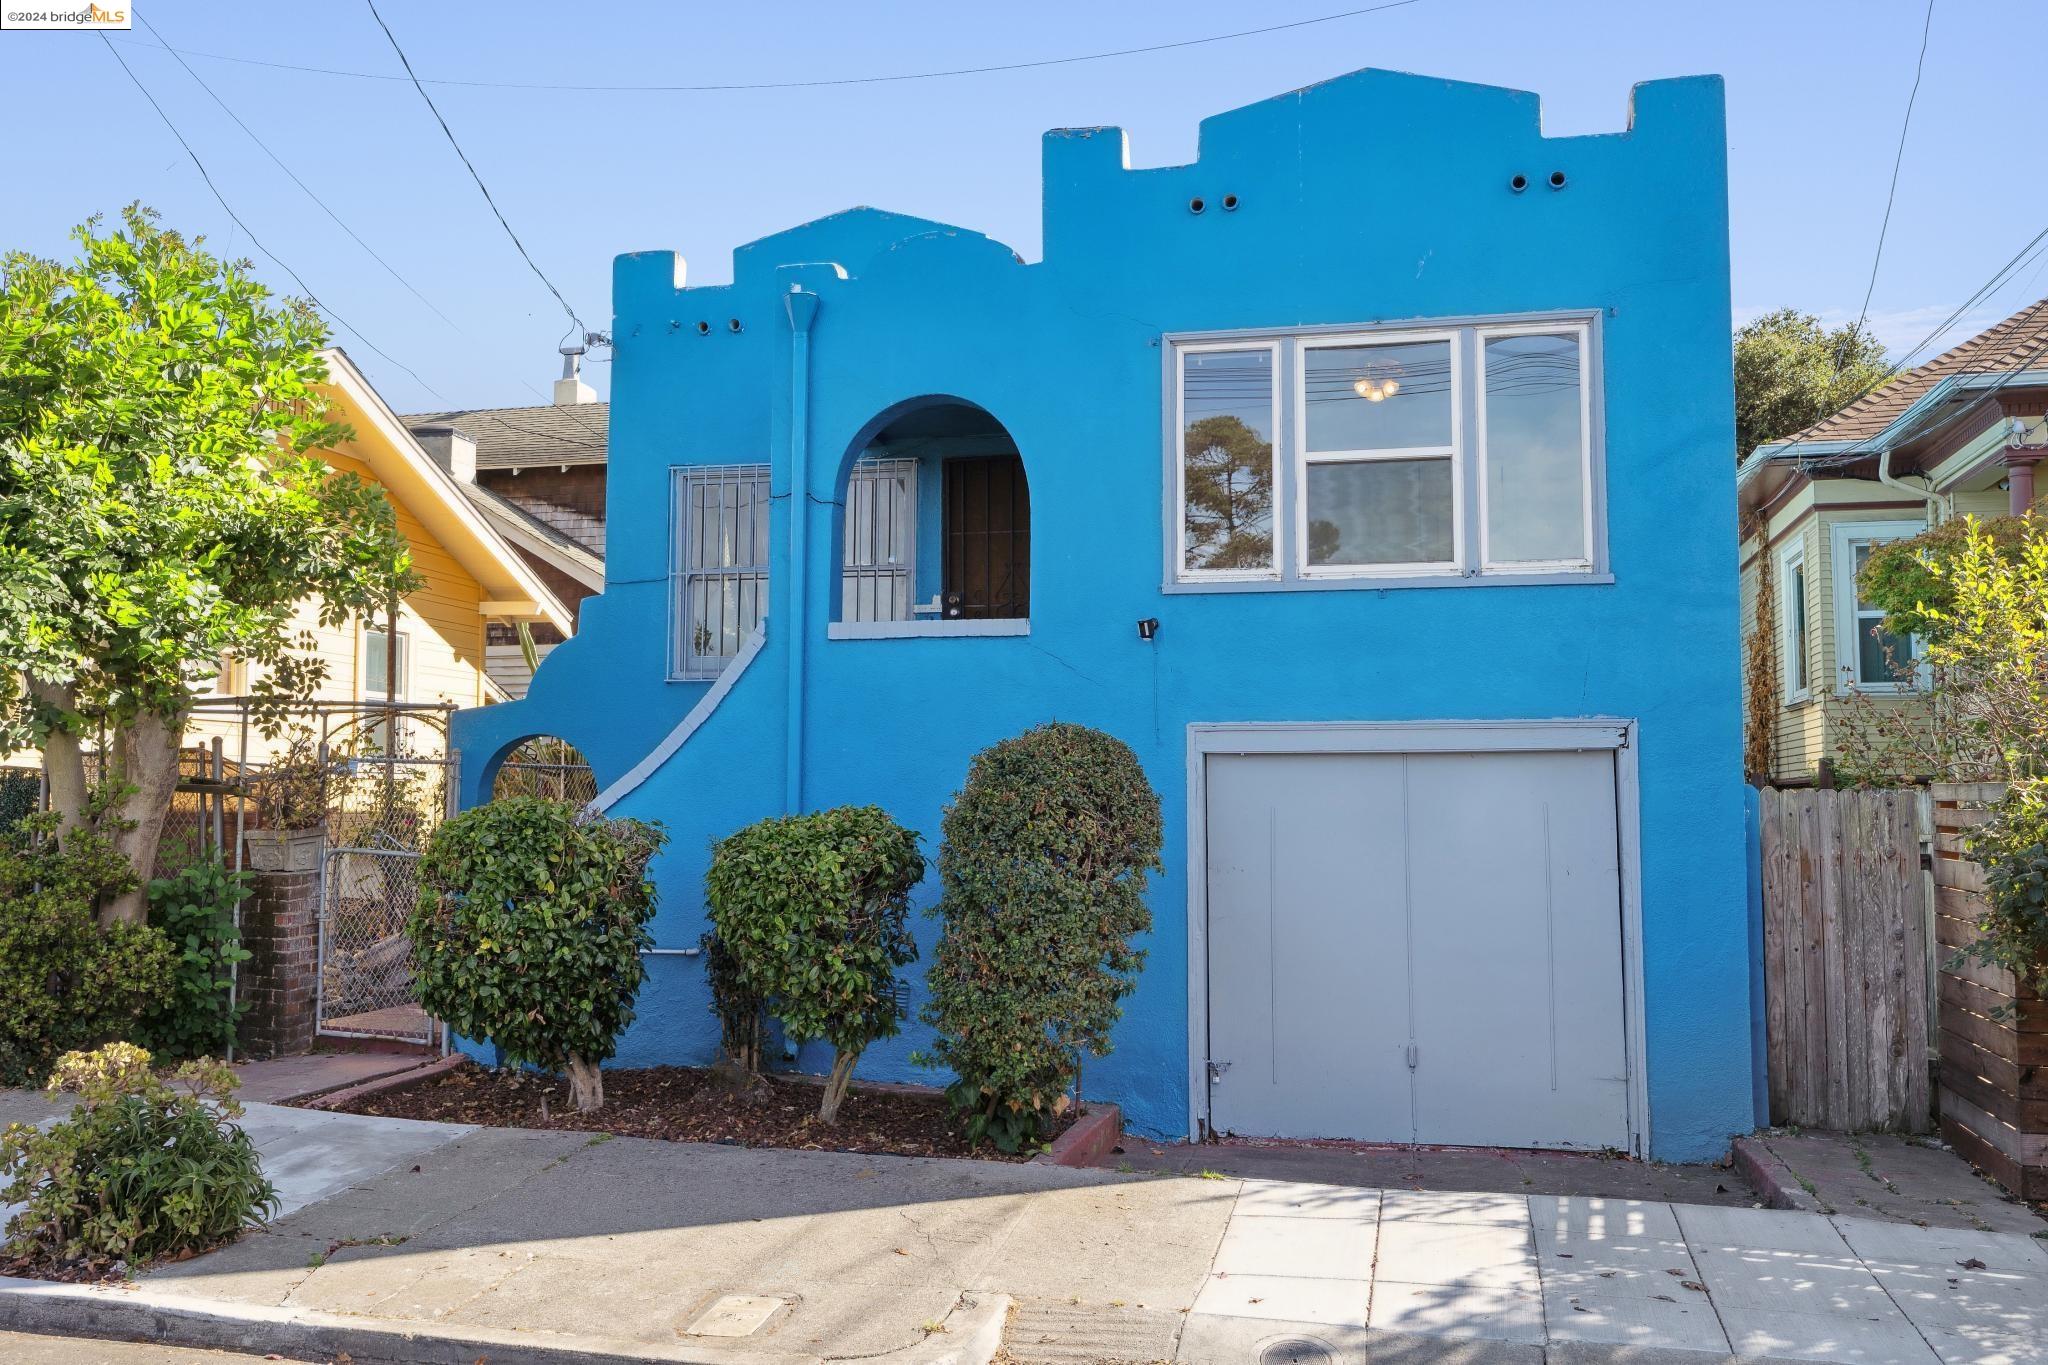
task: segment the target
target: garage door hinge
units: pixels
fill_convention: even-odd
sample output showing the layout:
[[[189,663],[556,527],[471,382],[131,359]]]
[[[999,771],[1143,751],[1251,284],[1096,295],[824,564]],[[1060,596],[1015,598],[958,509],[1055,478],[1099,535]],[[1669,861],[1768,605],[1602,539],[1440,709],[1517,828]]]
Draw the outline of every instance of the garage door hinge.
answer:
[[[1205,1059],[1205,1063],[1208,1079],[1211,1084],[1219,1082],[1224,1074],[1229,1068],[1231,1064],[1228,1060]]]
[[[1409,1069],[1414,1070],[1419,1066],[1419,1046],[1412,1042],[1407,1045],[1406,1052],[1406,1063]]]

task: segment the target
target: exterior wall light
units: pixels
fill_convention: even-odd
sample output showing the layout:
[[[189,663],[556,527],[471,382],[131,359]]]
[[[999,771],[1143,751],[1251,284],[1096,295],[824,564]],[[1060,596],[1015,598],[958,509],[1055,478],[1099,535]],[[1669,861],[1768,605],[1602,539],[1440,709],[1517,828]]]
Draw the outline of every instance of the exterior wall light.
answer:
[[[1139,637],[1141,641],[1150,642],[1154,640],[1160,624],[1157,618],[1143,618],[1136,623]]]

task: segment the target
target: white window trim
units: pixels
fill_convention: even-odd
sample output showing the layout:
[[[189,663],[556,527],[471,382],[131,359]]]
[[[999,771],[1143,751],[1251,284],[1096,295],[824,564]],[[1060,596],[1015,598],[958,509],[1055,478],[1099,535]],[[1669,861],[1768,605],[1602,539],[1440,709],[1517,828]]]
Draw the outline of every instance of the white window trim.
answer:
[[[1812,602],[1812,585],[1810,577],[1806,582],[1805,621],[1797,615],[1798,601],[1791,589],[1794,572],[1804,574],[1806,566],[1806,550],[1802,540],[1782,552],[1778,561],[1778,573],[1783,595],[1780,610],[1780,644],[1781,658],[1787,670],[1784,705],[1788,707],[1811,700],[1814,668],[1811,653],[1810,621]],[[1791,671],[1797,659],[1805,676],[1805,685],[1793,686],[1795,674]]]
[[[411,690],[411,632],[404,629],[388,632],[382,624],[365,623],[361,631],[358,655],[359,690],[363,698],[384,701],[405,701]],[[386,675],[380,671],[373,674],[368,657],[368,644],[372,635],[384,636],[388,633],[397,641],[398,661],[397,677],[399,690],[397,697],[388,697],[384,690]]]
[[[1163,470],[1162,507],[1165,555],[1160,589],[1165,594],[1493,586],[1598,586],[1615,582],[1607,560],[1605,427],[1602,411],[1604,334],[1600,310],[1574,310],[1416,319],[1401,322],[1222,330],[1162,335]],[[1384,344],[1451,336],[1455,388],[1454,441],[1469,444],[1453,453],[1454,565],[1306,566],[1306,421],[1299,409],[1303,349],[1308,345]],[[1579,561],[1486,563],[1484,559],[1483,458],[1483,378],[1466,384],[1466,373],[1477,373],[1486,336],[1575,334],[1581,346],[1582,515],[1587,557]],[[1271,350],[1276,382],[1290,397],[1284,405],[1275,393],[1275,464],[1286,441],[1287,460],[1275,472],[1276,499],[1274,568],[1257,570],[1193,570],[1186,568],[1183,356],[1193,352]],[[1375,458],[1438,457],[1435,447],[1416,452],[1372,452]],[[1465,497],[1466,484],[1475,476],[1482,481],[1479,498]],[[1316,452],[1320,462],[1342,453]]]
[[[1168,347],[1173,374],[1174,405],[1171,437],[1175,475],[1172,515],[1174,520],[1173,553],[1174,579],[1183,582],[1277,582],[1282,578],[1283,548],[1280,532],[1282,523],[1282,444],[1285,421],[1282,399],[1282,341],[1276,338],[1182,344]],[[1273,533],[1272,564],[1264,569],[1195,569],[1187,568],[1185,434],[1185,371],[1179,357],[1187,354],[1262,351],[1269,354],[1271,386],[1270,396],[1273,506],[1271,520]]]
[[[1455,330],[1395,331],[1299,338],[1293,342],[1294,540],[1289,549],[1302,579],[1373,578],[1458,575],[1465,561],[1464,462],[1459,455],[1463,430],[1463,373],[1459,333]],[[1451,439],[1447,446],[1309,451],[1305,356],[1309,349],[1444,343],[1449,358]],[[1331,565],[1309,565],[1308,465],[1422,459],[1448,459],[1452,475],[1452,556],[1450,560]]]
[[[1483,572],[1587,572],[1593,568],[1595,553],[1592,373],[1593,340],[1590,326],[1582,322],[1575,325],[1538,325],[1484,326],[1475,329],[1474,387],[1476,401],[1475,480],[1477,485],[1480,565]],[[1579,392],[1582,553],[1576,558],[1544,561],[1495,561],[1491,555],[1487,496],[1488,478],[1488,409],[1486,383],[1486,344],[1490,339],[1521,336],[1558,336],[1573,335],[1579,347]]]
[[[1874,695],[1910,695],[1923,690],[1928,680],[1924,661],[1913,683],[1902,684],[1896,681],[1866,682],[1859,677],[1861,660],[1855,577],[1854,547],[1860,543],[1883,544],[1921,534],[1927,527],[1922,520],[1838,522],[1832,526],[1831,539],[1836,655],[1834,690],[1839,697],[1855,693]]]

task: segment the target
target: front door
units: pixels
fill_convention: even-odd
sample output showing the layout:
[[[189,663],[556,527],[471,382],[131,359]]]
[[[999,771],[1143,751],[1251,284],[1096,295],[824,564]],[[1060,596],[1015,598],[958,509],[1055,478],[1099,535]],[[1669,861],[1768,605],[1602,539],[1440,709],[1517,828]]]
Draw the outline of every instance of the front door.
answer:
[[[943,465],[943,606],[946,619],[1023,619],[1029,617],[1030,501],[1021,459],[1014,454],[946,459]]]

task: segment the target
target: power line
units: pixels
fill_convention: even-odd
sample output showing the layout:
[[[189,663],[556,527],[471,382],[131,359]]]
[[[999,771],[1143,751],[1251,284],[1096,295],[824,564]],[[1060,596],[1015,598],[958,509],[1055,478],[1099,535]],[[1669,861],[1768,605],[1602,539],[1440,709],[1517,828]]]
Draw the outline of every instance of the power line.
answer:
[[[364,0],[404,68],[407,76],[432,113],[451,146],[468,171],[498,221],[534,274],[557,300],[572,322],[574,330],[587,330],[579,316],[561,292],[537,265],[504,215],[420,80],[414,73],[408,58],[389,26],[383,19],[373,0]]]
[[[249,237],[255,248],[288,274],[313,306],[323,311],[339,326],[356,336],[369,350],[407,374],[424,390],[445,402],[449,401],[411,369],[383,350],[329,306],[322,303],[314,292],[291,266],[274,252],[267,248],[227,201],[194,149],[157,100],[102,33],[101,38],[136,88],[141,92],[191,160],[207,187],[236,226]]]
[[[181,66],[213,101],[269,158],[272,162],[378,264],[433,313],[460,333],[459,325],[416,288],[357,233],[298,175],[294,172],[196,72],[177,50],[165,43],[165,50],[171,52]],[[163,37],[145,15],[138,13],[137,18],[161,42]]]
[[[709,93],[780,90],[884,84],[1004,73],[1086,63],[1184,49],[1321,25],[1418,4],[1424,0],[1388,0],[1382,3],[1299,20],[1195,38],[1098,52],[1018,62],[911,72],[802,80],[693,84],[583,84],[515,82],[412,77],[413,83],[468,88],[597,93]],[[392,81],[408,79],[392,74],[301,65],[185,49],[183,55],[309,74]]]
[[[1935,4],[1935,0],[1928,0],[1923,27],[1922,39],[1916,63],[1914,80],[1909,95],[1896,151],[1894,165],[1865,297],[1855,326],[1836,357],[1835,373],[1839,374],[1849,345],[1860,337],[1878,276],[1908,133],[1922,77]]]

